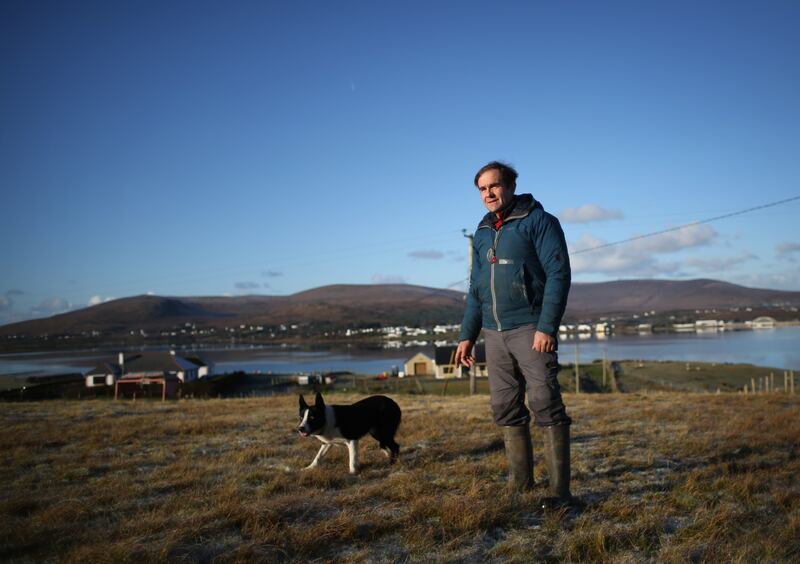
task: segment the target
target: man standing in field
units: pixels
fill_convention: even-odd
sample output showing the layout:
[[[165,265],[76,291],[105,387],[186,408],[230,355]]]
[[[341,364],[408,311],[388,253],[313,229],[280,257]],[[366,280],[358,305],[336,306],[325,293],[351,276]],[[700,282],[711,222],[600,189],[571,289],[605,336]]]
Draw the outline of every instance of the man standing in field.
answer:
[[[455,359],[456,365],[473,366],[473,347],[483,327],[485,337],[492,412],[496,424],[502,427],[512,486],[521,491],[533,486],[533,459],[530,432],[530,413],[525,404],[525,391],[537,425],[544,432],[545,460],[549,474],[549,493],[544,503],[548,506],[565,504],[570,501],[570,420],[563,403],[558,382],[557,335],[572,279],[566,242],[559,221],[543,209],[542,205],[529,194],[515,194],[517,173],[510,165],[494,161],[482,167],[475,176],[474,183],[488,212],[478,226],[473,238],[473,252],[469,291]]]

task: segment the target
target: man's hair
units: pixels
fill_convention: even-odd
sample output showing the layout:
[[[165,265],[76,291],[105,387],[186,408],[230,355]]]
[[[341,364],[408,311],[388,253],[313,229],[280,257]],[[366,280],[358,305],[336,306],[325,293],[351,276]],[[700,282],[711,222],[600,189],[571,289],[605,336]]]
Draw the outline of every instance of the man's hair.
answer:
[[[497,169],[499,172],[501,177],[501,181],[506,188],[515,188],[518,175],[517,171],[511,165],[498,161],[492,161],[482,167],[476,174],[474,179],[474,183],[477,188],[478,184],[478,180],[480,176],[488,170]]]

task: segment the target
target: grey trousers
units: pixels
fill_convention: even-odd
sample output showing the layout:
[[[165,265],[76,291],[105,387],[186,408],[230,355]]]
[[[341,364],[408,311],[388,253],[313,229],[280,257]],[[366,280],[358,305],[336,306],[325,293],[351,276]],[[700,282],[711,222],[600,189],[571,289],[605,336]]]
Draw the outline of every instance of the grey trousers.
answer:
[[[525,393],[527,388],[528,402],[534,416],[535,425],[542,427],[557,425],[570,425],[571,421],[566,412],[557,378],[558,368],[558,360],[557,353],[541,353],[532,349],[535,327],[530,324],[518,328],[502,332],[484,329],[491,401],[491,406],[495,423],[500,426],[528,425],[530,421],[530,412],[525,404]]]

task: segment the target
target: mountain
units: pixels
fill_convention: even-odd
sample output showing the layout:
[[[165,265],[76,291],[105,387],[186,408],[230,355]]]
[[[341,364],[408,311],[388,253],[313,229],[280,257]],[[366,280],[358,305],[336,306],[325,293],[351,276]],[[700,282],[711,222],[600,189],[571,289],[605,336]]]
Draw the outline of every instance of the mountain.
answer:
[[[464,307],[464,294],[455,291],[400,284],[390,285],[334,285],[321,287],[286,296],[182,297],[138,296],[120,299],[43,319],[30,320],[0,327],[0,335],[20,334],[37,335],[91,332],[118,333],[142,329],[151,331],[191,323],[201,327],[232,327],[242,325],[312,324],[319,327],[334,327],[379,325],[425,325],[460,322]],[[603,315],[629,315],[651,311],[664,312],[714,308],[723,309],[751,307],[755,310],[774,309],[789,306],[800,307],[800,293],[750,288],[713,280],[702,279],[685,281],[643,280],[626,280],[598,283],[573,283],[565,318],[573,320],[594,318]]]
[[[728,309],[734,307],[749,307],[761,309],[768,309],[800,305],[800,293],[765,289],[755,289],[710,279],[698,279],[685,281],[653,280],[625,280],[597,283],[573,283],[566,313],[573,317],[588,317],[604,314],[628,314],[654,310],[660,312],[702,309]]]
[[[120,299],[47,318],[19,322],[0,327],[0,335],[25,333],[31,335],[92,332],[122,332],[141,329],[150,330],[164,329],[187,323],[194,323],[201,327],[218,327],[248,325],[314,324],[320,326],[340,327],[358,325],[400,325],[433,324],[460,320],[464,305],[464,296],[461,292],[408,285],[336,285],[321,287],[287,296],[188,297],[165,297],[144,295]]]

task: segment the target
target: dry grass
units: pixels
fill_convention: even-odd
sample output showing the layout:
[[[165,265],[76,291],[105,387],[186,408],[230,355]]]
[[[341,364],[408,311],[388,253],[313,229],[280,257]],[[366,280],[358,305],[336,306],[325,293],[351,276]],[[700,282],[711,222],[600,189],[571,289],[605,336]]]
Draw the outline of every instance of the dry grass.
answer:
[[[573,489],[583,506],[547,516],[536,508],[543,488],[518,497],[507,493],[501,436],[491,422],[487,396],[449,398],[397,396],[405,414],[398,439],[402,446],[401,461],[391,469],[372,439],[362,441],[360,476],[347,476],[346,448],[334,449],[317,470],[300,472],[318,449],[318,441],[296,437],[296,398],[292,396],[258,399],[157,402],[62,401],[0,405],[2,463],[0,505],[0,559],[7,561],[303,561],[316,559],[338,561],[795,561],[800,558],[799,401],[783,396],[674,394],[566,396],[574,420]],[[330,396],[333,402],[351,402],[355,396]],[[537,482],[544,481],[544,464],[536,467]]]

